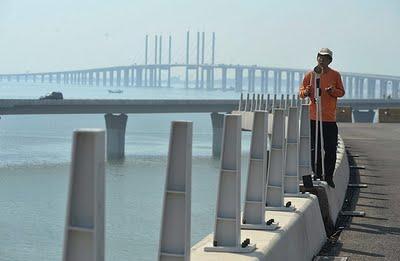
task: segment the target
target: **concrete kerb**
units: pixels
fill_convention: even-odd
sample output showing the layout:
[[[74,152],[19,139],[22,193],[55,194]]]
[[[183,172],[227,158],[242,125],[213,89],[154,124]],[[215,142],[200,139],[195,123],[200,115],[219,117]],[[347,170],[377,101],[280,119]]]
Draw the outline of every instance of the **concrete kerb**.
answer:
[[[324,209],[320,209],[320,204],[316,195],[311,195],[307,198],[285,197],[285,202],[290,201],[296,205],[297,210],[293,212],[267,211],[266,216],[279,222],[280,228],[274,231],[242,230],[242,239],[251,238],[253,244],[257,244],[257,248],[254,252],[245,254],[223,253],[210,253],[204,251],[204,246],[212,243],[213,237],[212,233],[192,247],[191,254],[191,260],[253,260],[311,260],[319,251],[326,241],[326,232],[322,216],[325,210],[334,225],[343,204],[349,178],[349,167],[343,139],[339,136],[336,167],[334,175],[335,189],[329,188],[325,182],[320,182],[319,187],[324,193],[327,199],[328,204],[324,206]]]
[[[267,211],[265,215],[279,221],[280,228],[274,231],[250,230],[241,230],[242,241],[246,238],[251,238],[252,242],[257,245],[257,249],[253,252],[244,254],[226,253],[213,253],[204,251],[204,247],[212,243],[213,235],[209,235],[192,247],[191,254],[191,260],[233,260],[231,261],[241,260],[311,260],[319,251],[326,241],[326,236],[317,197],[311,194],[308,198],[287,197],[284,201],[292,201],[298,209],[294,212]]]
[[[338,216],[343,204],[347,188],[350,173],[349,166],[344,144],[342,139],[339,134],[336,165],[333,179],[336,186],[335,188],[329,187],[326,182],[322,181],[315,184],[314,189],[306,189],[302,188],[302,191],[308,191],[315,194],[319,195],[320,206],[326,229],[327,235],[334,231],[333,230]]]

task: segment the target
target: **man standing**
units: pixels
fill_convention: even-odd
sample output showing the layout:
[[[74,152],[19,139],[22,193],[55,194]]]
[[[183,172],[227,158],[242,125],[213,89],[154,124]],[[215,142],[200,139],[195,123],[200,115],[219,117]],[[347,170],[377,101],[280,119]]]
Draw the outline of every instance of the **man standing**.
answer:
[[[321,106],[319,110],[322,115],[323,143],[325,152],[324,159],[324,164],[325,180],[330,187],[334,188],[333,176],[336,160],[336,153],[338,137],[338,130],[336,122],[336,110],[337,98],[344,96],[345,93],[340,73],[330,68],[329,65],[333,59],[332,51],[327,48],[322,48],[317,55],[318,68],[322,71],[320,75],[320,95]],[[311,153],[312,169],[315,175],[314,178],[318,178],[322,180],[322,167],[320,139],[320,126],[318,126],[317,159],[317,170],[315,170],[315,149],[316,121],[319,121],[316,114],[315,72],[311,71],[306,74],[300,87],[299,94],[300,98],[304,98],[309,97],[310,101],[310,117],[311,139]]]

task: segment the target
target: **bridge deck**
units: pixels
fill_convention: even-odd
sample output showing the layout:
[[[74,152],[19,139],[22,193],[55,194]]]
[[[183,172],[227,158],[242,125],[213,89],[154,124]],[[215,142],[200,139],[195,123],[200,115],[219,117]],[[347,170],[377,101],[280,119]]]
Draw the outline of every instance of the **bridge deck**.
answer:
[[[220,112],[230,112],[237,109],[239,101],[235,99],[226,100],[208,99],[204,100],[198,99],[174,100],[170,99],[162,100],[147,100],[143,99],[133,100],[126,99],[114,100],[109,99],[89,100],[84,99],[68,100],[48,100],[26,99],[0,99],[0,115],[27,114],[93,114],[116,113],[197,113]],[[339,106],[350,106],[354,109],[371,109],[395,107],[400,107],[400,99],[393,99],[389,100],[381,99],[338,99]]]
[[[237,109],[238,105],[238,100],[180,100],[130,100],[126,99],[116,100],[107,99],[97,100],[86,100],[82,99],[70,100],[17,100],[10,99],[6,100],[0,100],[0,115],[25,114],[93,114],[116,113],[198,113],[221,112],[230,112]]]
[[[343,124],[338,127],[346,145],[350,146],[349,151],[351,155],[360,154],[353,158],[357,165],[364,165],[366,169],[356,171],[353,175],[353,183],[359,182],[368,185],[368,188],[356,189],[353,195],[354,209],[358,211],[366,211],[366,217],[353,217],[348,225],[341,234],[338,243],[326,255],[347,256],[354,260],[399,260],[400,238],[400,177],[399,173],[400,165],[399,157],[400,153],[400,124]]]

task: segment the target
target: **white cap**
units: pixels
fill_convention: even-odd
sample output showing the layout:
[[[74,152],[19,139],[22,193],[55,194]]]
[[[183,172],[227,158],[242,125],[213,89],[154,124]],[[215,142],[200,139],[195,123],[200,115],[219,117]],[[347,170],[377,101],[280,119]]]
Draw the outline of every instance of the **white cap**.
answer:
[[[323,48],[317,53],[320,55],[328,55],[332,58],[333,58],[333,54],[331,50],[328,48]]]

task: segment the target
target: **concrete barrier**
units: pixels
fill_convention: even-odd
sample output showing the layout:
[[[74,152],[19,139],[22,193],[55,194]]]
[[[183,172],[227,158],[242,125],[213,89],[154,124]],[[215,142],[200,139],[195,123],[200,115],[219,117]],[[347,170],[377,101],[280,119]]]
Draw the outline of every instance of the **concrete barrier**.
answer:
[[[318,182],[314,189],[318,191],[319,198],[311,194],[307,197],[284,197],[285,203],[291,201],[296,207],[296,211],[292,212],[276,211],[266,211],[265,216],[278,222],[280,227],[276,231],[258,230],[241,230],[241,241],[247,238],[251,238],[251,243],[256,245],[257,249],[253,252],[244,254],[224,253],[212,253],[204,251],[205,246],[212,244],[213,240],[213,234],[209,235],[192,247],[191,252],[191,260],[234,260],[311,260],[319,251],[326,241],[327,230],[325,221],[334,225],[343,204],[347,188],[349,177],[349,167],[344,144],[342,139],[339,135],[336,166],[333,179],[336,185],[334,189],[328,186],[324,181]]]
[[[353,112],[354,122],[361,123],[372,123],[374,119],[375,115],[375,111],[371,109],[367,110],[354,110]]]
[[[290,197],[285,198],[286,201],[290,201],[296,205],[297,210],[293,212],[267,211],[265,215],[279,221],[280,228],[274,231],[256,230],[242,230],[241,237],[242,241],[247,238],[251,238],[251,243],[256,244],[257,248],[254,252],[237,254],[231,253],[213,253],[204,251],[205,246],[212,244],[213,238],[212,233],[192,247],[191,252],[191,260],[201,260],[214,261],[228,260],[232,261],[241,260],[294,260],[298,261],[307,260],[312,260],[313,256],[317,254],[325,242],[326,236],[317,197],[311,194],[308,198]]]
[[[339,135],[338,144],[337,155],[337,159],[333,179],[335,183],[336,187],[334,188],[329,187],[326,182],[322,181],[314,182],[314,188],[305,189],[304,187],[301,187],[301,191],[306,191],[314,194],[318,196],[322,217],[324,221],[326,233],[329,235],[333,232],[336,222],[338,216],[343,204],[347,188],[350,173],[347,156],[342,138]]]
[[[347,106],[343,107],[337,107],[336,112],[336,121],[339,122],[352,122],[352,108],[350,106]]]
[[[400,108],[382,108],[378,109],[378,115],[379,117],[378,122],[381,123],[400,123]]]

